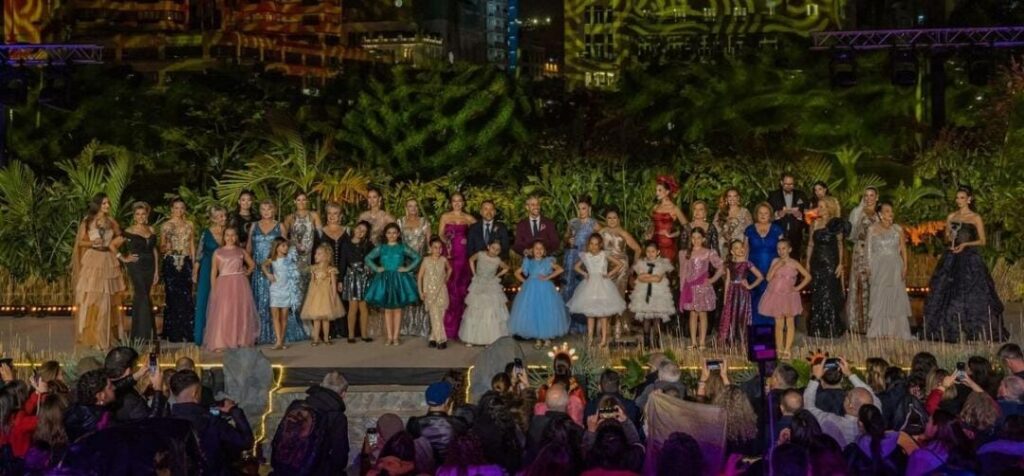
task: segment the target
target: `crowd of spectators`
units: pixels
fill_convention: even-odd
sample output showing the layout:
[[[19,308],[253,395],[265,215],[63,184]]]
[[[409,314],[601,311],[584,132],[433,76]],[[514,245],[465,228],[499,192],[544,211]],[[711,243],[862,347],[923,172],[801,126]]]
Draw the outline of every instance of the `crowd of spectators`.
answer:
[[[350,455],[345,400],[349,384],[339,372],[331,372],[288,409],[273,441],[272,473],[291,476],[344,474],[383,475],[501,476],[770,474],[778,476],[839,475],[1024,474],[1024,356],[1017,344],[1006,344],[998,352],[996,362],[974,355],[952,369],[940,368],[934,356],[923,352],[914,357],[908,371],[877,357],[856,367],[844,359],[818,355],[810,356],[810,377],[804,386],[796,367],[780,362],[766,379],[732,383],[725,363],[703,367],[696,385],[686,386],[679,365],[659,354],[651,356],[649,374],[637,388],[626,388],[621,374],[608,368],[598,376],[591,393],[583,377],[574,374],[570,356],[557,354],[548,379],[532,387],[523,366],[512,363],[492,378],[490,390],[475,402],[458,403],[455,377],[431,384],[425,391],[426,413],[404,420],[391,412],[381,415],[367,434],[357,455]],[[138,366],[139,355],[127,346],[111,349],[104,362],[82,361],[73,386],[69,386],[59,364],[49,361],[34,369],[30,378],[20,380],[9,363],[0,361],[0,474],[143,474],[154,474],[258,474],[248,455],[255,437],[244,412],[228,397],[203,386],[192,362],[184,358],[169,373]],[[719,415],[724,424],[717,443],[699,428],[667,428],[662,416],[655,422],[651,412],[666,408]]]

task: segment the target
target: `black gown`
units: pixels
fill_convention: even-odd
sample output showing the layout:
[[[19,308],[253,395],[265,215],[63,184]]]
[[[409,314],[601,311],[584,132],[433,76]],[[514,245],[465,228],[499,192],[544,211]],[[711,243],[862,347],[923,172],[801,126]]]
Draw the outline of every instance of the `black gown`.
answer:
[[[981,256],[976,247],[969,247],[957,254],[947,249],[939,261],[930,282],[930,292],[926,299],[924,309],[925,337],[931,340],[943,340],[949,342],[984,340],[1004,341],[1009,337],[1003,322],[1003,304],[996,292],[994,282]],[[979,236],[976,227],[970,223],[952,222],[951,226],[955,237],[954,243],[962,243],[976,240]]]
[[[247,243],[250,230],[254,223],[260,220],[259,214],[253,211],[247,216],[243,216],[236,211],[229,214],[227,226],[236,229],[238,234],[238,246],[245,249]]]
[[[128,232],[124,232],[128,254],[137,256],[139,260],[125,264],[130,278],[133,291],[131,338],[148,340],[155,338],[155,321],[152,309],[150,294],[154,281],[154,276],[156,269],[155,253],[156,243],[156,234],[144,237]]]
[[[839,218],[833,218],[824,227],[812,232],[813,250],[810,259],[811,286],[812,290],[810,315],[807,326],[809,335],[813,337],[836,338],[844,334],[846,329],[841,314],[844,304],[844,298],[840,279],[836,272],[839,262],[839,246],[842,246],[841,237],[849,232],[849,223]]]

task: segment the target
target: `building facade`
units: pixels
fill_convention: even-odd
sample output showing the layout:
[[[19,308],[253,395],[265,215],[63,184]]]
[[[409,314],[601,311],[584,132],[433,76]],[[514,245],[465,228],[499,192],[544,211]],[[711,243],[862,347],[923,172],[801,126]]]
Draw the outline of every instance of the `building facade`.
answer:
[[[775,46],[779,34],[797,34],[806,35],[810,32],[841,28],[846,20],[846,2],[838,0],[615,0],[565,0],[565,71],[569,87],[614,88],[622,69],[632,64],[659,61],[696,60],[722,54],[730,55],[747,48],[762,48]]]

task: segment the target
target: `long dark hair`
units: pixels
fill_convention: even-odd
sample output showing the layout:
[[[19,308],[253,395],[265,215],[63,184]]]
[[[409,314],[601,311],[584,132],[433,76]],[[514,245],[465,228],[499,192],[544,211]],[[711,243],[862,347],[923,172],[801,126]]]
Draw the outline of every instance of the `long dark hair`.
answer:
[[[878,474],[882,473],[882,466],[884,455],[881,454],[881,444],[886,432],[886,423],[880,410],[873,405],[862,405],[858,413],[858,418],[860,423],[864,429],[865,435],[870,438],[871,461],[873,473]]]
[[[87,204],[87,214],[85,220],[86,227],[90,226],[101,210],[103,201],[108,198],[107,194],[101,192],[94,195]]]
[[[235,212],[236,215],[241,216],[241,209],[240,200],[242,196],[247,195],[251,198],[251,202],[249,210],[249,216],[259,216],[258,208],[260,203],[257,203],[255,193],[252,191],[247,189],[241,191],[236,201]]]
[[[958,186],[956,193],[960,193],[961,192],[965,193],[968,199],[968,208],[973,211],[976,211],[975,200],[974,201],[973,189],[968,185],[963,184]]]

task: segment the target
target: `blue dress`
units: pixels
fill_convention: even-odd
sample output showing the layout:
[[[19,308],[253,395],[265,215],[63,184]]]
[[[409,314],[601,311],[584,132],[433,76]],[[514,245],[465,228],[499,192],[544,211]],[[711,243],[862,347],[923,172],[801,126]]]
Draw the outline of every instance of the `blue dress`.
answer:
[[[580,255],[586,250],[588,241],[595,228],[596,221],[591,218],[584,221],[578,218],[572,218],[568,225],[570,235],[573,237],[573,246],[566,249],[564,257],[564,270],[563,279],[564,285],[561,291],[563,300],[567,302],[573,297],[577,285],[582,281],[583,277],[575,271],[575,265],[580,259]]]
[[[541,280],[540,277],[552,273],[554,258],[548,257],[539,260],[523,259],[522,272],[528,278],[522,285],[514,300],[509,321],[509,332],[525,338],[540,339],[550,339],[565,335],[569,327],[565,304],[556,290],[553,282]]]
[[[773,260],[778,257],[777,244],[784,234],[784,229],[773,221],[766,236],[761,236],[758,232],[755,224],[749,225],[744,232],[748,245],[748,260],[766,277]],[[760,285],[751,290],[752,320],[752,325],[774,325],[774,319],[759,313],[758,309],[761,297],[767,287],[767,280],[763,280]]]
[[[262,272],[252,272],[252,288],[260,323],[259,344],[270,344],[275,342],[270,307],[270,281]],[[259,266],[268,259],[274,239],[281,236],[280,223],[276,224],[269,233],[263,233],[258,223],[254,223],[250,232],[249,237],[252,247],[254,261]],[[293,342],[303,340],[307,337],[298,315],[293,308],[288,317],[285,334],[285,342]]]
[[[286,308],[295,309],[299,307],[303,301],[303,294],[301,288],[301,273],[297,259],[299,255],[293,246],[286,256],[277,258],[271,262],[271,271],[276,280],[270,284],[270,307],[275,308]]]
[[[410,271],[400,272],[399,268],[415,269],[421,261],[421,256],[405,244],[380,244],[364,258],[364,262],[369,269],[376,271],[367,289],[365,299],[368,304],[383,309],[399,309],[416,303],[419,299],[416,283]]]
[[[211,272],[214,253],[220,246],[208,228],[202,234],[199,245],[198,262],[199,267],[198,280],[195,297],[194,343],[198,346],[202,346],[207,317],[207,307],[210,294]]]

